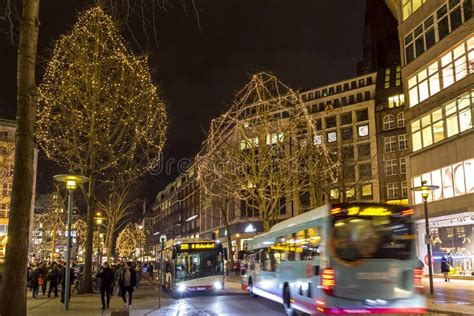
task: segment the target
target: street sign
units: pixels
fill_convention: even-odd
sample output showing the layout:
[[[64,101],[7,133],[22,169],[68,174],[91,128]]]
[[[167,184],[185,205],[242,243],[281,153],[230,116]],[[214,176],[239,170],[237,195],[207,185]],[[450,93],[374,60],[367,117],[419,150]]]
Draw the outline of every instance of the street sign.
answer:
[[[424,237],[425,243],[426,244],[432,244],[432,240],[430,235],[429,234],[425,234],[425,239]]]

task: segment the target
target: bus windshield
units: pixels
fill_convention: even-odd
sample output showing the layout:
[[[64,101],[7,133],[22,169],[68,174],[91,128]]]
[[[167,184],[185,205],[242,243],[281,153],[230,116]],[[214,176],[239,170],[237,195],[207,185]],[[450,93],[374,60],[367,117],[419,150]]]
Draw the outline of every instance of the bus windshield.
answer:
[[[190,252],[178,252],[176,259],[176,281],[182,281],[216,275],[222,275],[224,271],[224,267],[222,255],[218,249],[214,249],[210,250],[206,250]]]
[[[334,253],[336,257],[344,261],[354,261],[362,259],[377,258],[382,258],[409,259],[412,251],[414,235],[414,227],[409,217],[388,215],[390,216],[338,216],[333,219],[333,227],[332,232]]]

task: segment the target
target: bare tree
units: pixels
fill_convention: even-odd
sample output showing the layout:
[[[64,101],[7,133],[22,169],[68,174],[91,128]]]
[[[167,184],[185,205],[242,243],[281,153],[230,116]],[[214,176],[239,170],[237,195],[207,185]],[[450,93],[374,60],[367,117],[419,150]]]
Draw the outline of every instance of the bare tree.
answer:
[[[211,127],[203,149],[197,160],[199,176],[206,194],[229,198],[245,202],[246,208],[261,218],[265,232],[278,220],[281,210],[286,207],[286,201],[301,189],[297,184],[302,173],[301,163],[308,151],[308,146],[314,146],[316,151],[321,153],[320,158],[329,158],[324,142],[315,147],[313,142],[302,141],[301,138],[314,138],[317,134],[315,123],[298,95],[272,75],[260,73],[252,76],[250,81],[237,95],[235,101],[229,110],[211,123]]]
[[[49,158],[54,160],[64,166],[71,172],[89,177],[88,188],[84,188],[88,207],[87,223],[88,227],[83,284],[81,288],[85,291],[92,291],[91,278],[93,219],[96,203],[95,186],[96,182],[107,178],[107,174],[122,175],[132,178],[139,176],[157,164],[164,144],[167,121],[165,107],[158,95],[158,89],[152,82],[146,58],[135,56],[127,47],[112,19],[99,7],[95,7],[82,13],[70,33],[61,37],[55,46],[52,58],[48,64],[43,82],[39,87],[37,136],[39,143]]]
[[[104,199],[98,203],[99,208],[105,212],[106,219],[105,224],[106,235],[105,236],[105,246],[107,250],[107,261],[109,261],[112,254],[113,246],[113,237],[122,227],[125,223],[126,217],[132,213],[130,211],[137,201],[131,199],[130,194],[130,190],[133,182],[121,179],[108,184],[109,188],[108,192]]]

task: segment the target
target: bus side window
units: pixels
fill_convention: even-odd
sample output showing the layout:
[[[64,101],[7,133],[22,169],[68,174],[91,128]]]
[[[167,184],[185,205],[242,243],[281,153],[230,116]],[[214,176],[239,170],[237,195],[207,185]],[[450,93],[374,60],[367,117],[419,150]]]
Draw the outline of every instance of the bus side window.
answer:
[[[270,249],[266,249],[262,254],[263,258],[263,271],[273,271],[274,261],[273,255]]]

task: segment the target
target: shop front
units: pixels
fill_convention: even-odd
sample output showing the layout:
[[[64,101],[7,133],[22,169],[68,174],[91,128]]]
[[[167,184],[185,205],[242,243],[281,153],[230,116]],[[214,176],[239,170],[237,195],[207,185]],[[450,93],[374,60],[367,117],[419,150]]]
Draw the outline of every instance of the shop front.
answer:
[[[474,247],[473,243],[474,235],[474,212],[464,212],[457,214],[435,217],[429,219],[430,232],[432,245],[434,274],[441,274],[441,260],[444,255],[451,254],[453,270],[452,276],[472,277],[474,281]],[[416,226],[419,258],[423,260],[425,264],[425,273],[428,273],[428,264],[426,244],[424,240],[425,230],[425,225],[424,220],[418,220]]]

